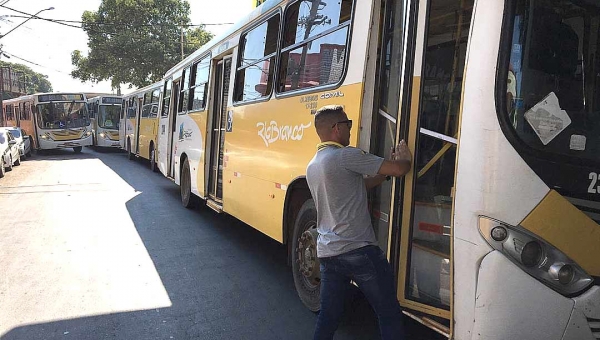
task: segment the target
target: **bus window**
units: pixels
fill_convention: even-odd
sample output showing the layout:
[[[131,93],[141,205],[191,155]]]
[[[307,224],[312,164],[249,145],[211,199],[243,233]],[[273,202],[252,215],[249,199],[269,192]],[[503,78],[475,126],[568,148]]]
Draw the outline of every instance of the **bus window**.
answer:
[[[8,105],[6,109],[6,119],[9,120],[14,120],[14,109],[12,104],[10,105]]]
[[[160,88],[155,88],[151,93],[150,101],[151,105],[150,113],[150,117],[155,118],[157,117],[158,113],[158,108],[160,92]]]
[[[169,113],[170,104],[171,90],[172,83],[171,79],[167,79],[165,82],[164,87],[163,100],[161,117],[168,117]]]
[[[183,114],[187,112],[188,110],[189,89],[190,81],[190,67],[187,67],[184,71],[182,76],[183,82],[181,89],[181,94],[179,100],[178,113]]]
[[[136,98],[133,98],[133,97],[128,100],[127,117],[130,118],[134,118],[136,117],[137,103]]]
[[[348,0],[338,1],[328,0],[324,1],[310,0],[303,0],[295,3],[287,9],[284,25],[285,29],[279,72],[279,92],[315,87],[320,85],[335,84],[340,81],[345,69],[346,49],[352,6],[352,1]],[[323,36],[317,35],[328,30],[334,30]]]
[[[210,60],[210,56],[207,56],[195,64],[194,65],[192,70],[193,78],[193,86],[190,86],[190,102],[191,110],[201,110],[205,108],[206,96],[208,87],[209,73]]]
[[[152,93],[153,92],[149,91],[144,94],[144,96],[142,110],[142,115],[141,113],[142,118],[147,118],[150,116],[151,108],[151,97]]]
[[[234,101],[245,101],[258,99],[268,96],[271,92],[273,80],[273,75],[280,19],[279,13],[262,24],[245,34],[241,38],[241,51],[239,59],[234,92]]]

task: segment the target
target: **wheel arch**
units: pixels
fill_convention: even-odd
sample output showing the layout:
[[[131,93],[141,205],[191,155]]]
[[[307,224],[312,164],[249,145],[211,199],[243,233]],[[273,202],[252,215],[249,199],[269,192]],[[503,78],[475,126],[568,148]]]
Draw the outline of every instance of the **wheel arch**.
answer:
[[[282,236],[283,234],[283,243],[287,245],[288,249],[288,261],[290,261],[291,248],[292,242],[292,235],[295,221],[298,213],[305,201],[312,198],[305,175],[294,179],[288,186],[284,203],[284,209],[282,225],[283,229]]]

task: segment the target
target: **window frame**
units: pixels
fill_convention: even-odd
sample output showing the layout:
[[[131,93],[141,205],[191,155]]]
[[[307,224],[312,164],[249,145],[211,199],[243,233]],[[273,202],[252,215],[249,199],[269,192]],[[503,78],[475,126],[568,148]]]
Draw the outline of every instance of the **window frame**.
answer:
[[[169,118],[169,113],[171,106],[171,95],[173,83],[173,78],[169,77],[163,81],[162,88],[162,93],[159,100],[160,107],[159,109],[160,113],[157,115],[161,117],[158,119]],[[164,105],[167,100],[168,104],[166,111]]]
[[[191,63],[184,66],[182,70],[182,75],[180,78],[180,84],[178,100],[177,107],[177,115],[184,115],[188,114],[189,110],[188,109],[188,105],[184,105],[184,96],[187,92],[188,96],[187,97],[187,104],[189,104],[189,89],[190,79],[191,73],[192,65]],[[185,88],[185,77],[188,77],[188,88]]]
[[[339,88],[344,82],[348,72],[351,47],[352,43],[353,31],[357,0],[348,0],[352,2],[352,8],[349,20],[345,23],[339,25],[333,28],[328,29],[299,43],[293,44],[284,48],[278,48],[277,77],[276,87],[274,92],[277,99],[303,95],[312,93],[325,91]],[[286,52],[293,50],[315,40],[339,30],[343,29],[344,27],[348,27],[348,31],[346,37],[346,55],[344,61],[344,65],[342,73],[338,82],[308,88],[291,90],[283,92],[279,92],[278,83],[280,81],[281,55]],[[303,0],[296,0],[290,2],[285,6],[282,23],[287,25],[286,19],[290,7]],[[281,31],[282,35],[285,32]],[[280,45],[282,42],[280,38]]]
[[[193,79],[190,79],[190,85],[188,91],[189,91],[188,98],[188,112],[191,113],[206,111],[209,98],[208,95],[210,87],[211,79],[212,71],[211,73],[212,63],[212,53],[208,52],[197,58],[193,60],[191,64],[190,71],[191,75],[193,75]],[[208,76],[206,82],[202,84],[205,88],[203,107],[196,109],[192,109],[190,103],[193,103],[193,94],[195,89],[201,85],[196,85],[196,72],[192,72],[192,70],[197,71],[196,66],[201,63],[204,59],[208,59]],[[191,86],[192,82],[195,85]]]
[[[232,99],[233,107],[260,102],[268,101],[275,93],[275,86],[278,80],[278,71],[280,56],[283,28],[284,11],[279,6],[276,10],[265,16],[248,28],[243,31],[240,35],[238,43],[236,63],[235,68],[232,72],[234,74]],[[275,52],[270,57],[264,56],[250,65],[244,66],[240,66],[241,64],[242,52],[241,54],[242,39],[249,33],[256,28],[275,17],[277,15],[281,16],[280,17],[278,28],[277,41]],[[237,93],[237,86],[238,72],[269,59],[270,58],[275,58],[274,61],[272,80],[273,85],[268,94],[259,98],[250,100],[243,100],[239,101],[235,100]]]

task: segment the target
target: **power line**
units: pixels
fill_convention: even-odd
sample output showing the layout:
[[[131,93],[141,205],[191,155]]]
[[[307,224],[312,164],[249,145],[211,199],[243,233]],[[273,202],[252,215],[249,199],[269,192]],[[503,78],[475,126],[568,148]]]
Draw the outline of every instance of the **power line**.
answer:
[[[136,24],[116,23],[105,22],[101,23],[88,23],[86,24],[95,25],[119,26],[136,27],[142,27],[165,26],[172,26],[167,24]],[[179,27],[195,27],[210,26],[227,25],[231,25],[235,23],[204,23],[202,24],[184,24],[172,25]],[[74,23],[83,24],[83,21],[68,20],[58,19],[49,19],[38,17],[33,19],[40,19],[49,21],[57,23]],[[2,17],[28,18],[27,16],[23,15],[5,15]],[[5,6],[0,5],[1,8]],[[4,7],[8,9],[10,8]]]
[[[66,72],[55,69],[39,64],[25,59],[10,53],[5,51],[2,52],[13,58],[14,57],[15,58],[31,64],[37,66],[51,70],[57,72],[68,75],[70,75],[70,73],[66,73]]]

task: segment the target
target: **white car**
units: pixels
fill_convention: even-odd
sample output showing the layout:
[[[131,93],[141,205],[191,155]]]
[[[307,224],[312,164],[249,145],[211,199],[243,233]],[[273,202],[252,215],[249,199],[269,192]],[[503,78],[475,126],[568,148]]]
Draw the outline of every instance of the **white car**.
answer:
[[[9,127],[4,129],[9,130],[15,139],[16,139],[20,154],[23,158],[27,157],[31,157],[31,141],[29,136],[19,127]]]
[[[0,129],[0,157],[1,155],[0,164],[0,178],[4,177],[5,171],[12,171],[13,165],[17,166],[20,165],[20,154],[16,139],[13,136],[9,130],[5,129]]]

